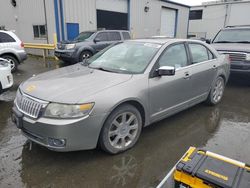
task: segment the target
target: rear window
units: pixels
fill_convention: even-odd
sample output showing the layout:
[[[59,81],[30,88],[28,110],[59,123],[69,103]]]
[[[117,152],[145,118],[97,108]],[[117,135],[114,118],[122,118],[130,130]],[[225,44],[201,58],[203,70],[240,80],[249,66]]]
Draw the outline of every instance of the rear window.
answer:
[[[109,32],[109,37],[110,41],[117,41],[121,40],[121,37],[119,32]]]
[[[122,33],[124,40],[128,40],[131,39],[130,34],[127,32],[122,32]]]
[[[193,64],[202,62],[207,61],[209,60],[209,56],[207,48],[202,45],[198,44],[189,44],[190,52],[191,50],[192,59],[193,61],[192,62]]]
[[[13,39],[10,35],[6,33],[0,32],[0,43],[15,42],[16,42],[15,39]]]

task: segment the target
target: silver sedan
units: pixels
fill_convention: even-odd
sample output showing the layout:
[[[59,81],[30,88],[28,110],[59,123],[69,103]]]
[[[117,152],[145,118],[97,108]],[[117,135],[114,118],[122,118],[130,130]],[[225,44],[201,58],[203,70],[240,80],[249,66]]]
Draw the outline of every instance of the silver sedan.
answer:
[[[230,66],[227,56],[220,55],[210,46],[200,41],[180,39],[141,39],[117,43],[107,48],[81,63],[71,66],[55,70],[35,76],[21,84],[18,90],[14,105],[12,118],[16,125],[28,139],[55,151],[67,151],[93,149],[99,144],[104,151],[115,154],[129,149],[135,145],[141,133],[142,128],[153,123],[204,101],[211,105],[215,105],[221,101],[226,83],[228,79]]]

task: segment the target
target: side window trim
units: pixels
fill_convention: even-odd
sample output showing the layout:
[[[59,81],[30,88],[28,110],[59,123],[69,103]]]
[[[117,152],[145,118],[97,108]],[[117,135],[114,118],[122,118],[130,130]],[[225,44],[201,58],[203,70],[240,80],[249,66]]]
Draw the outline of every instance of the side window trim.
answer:
[[[103,33],[106,34],[106,39],[108,40],[103,40],[100,42],[108,42],[109,40],[109,34],[106,32],[98,32],[95,37],[95,40],[98,36],[98,35]]]
[[[187,42],[188,50],[189,48],[190,58],[190,65],[198,64],[203,63],[209,61],[210,61],[208,51],[209,50],[213,56],[214,58],[214,54],[204,45],[200,43],[192,42]],[[199,62],[197,63],[193,63],[193,58],[190,47],[190,44],[194,44],[202,46],[206,49],[207,53],[208,60],[206,61]]]
[[[187,45],[185,41],[183,42],[176,42],[165,47],[165,48],[157,59],[151,70],[149,74],[149,78],[151,78],[155,77],[155,71],[158,67],[159,69],[159,61],[160,59],[166,51],[167,50],[171,47],[173,47],[173,46],[182,44],[184,45],[187,58],[187,66],[176,69],[177,70],[182,69],[180,68],[184,68],[188,66],[189,66],[190,62],[190,59],[188,54],[188,50],[186,46]]]

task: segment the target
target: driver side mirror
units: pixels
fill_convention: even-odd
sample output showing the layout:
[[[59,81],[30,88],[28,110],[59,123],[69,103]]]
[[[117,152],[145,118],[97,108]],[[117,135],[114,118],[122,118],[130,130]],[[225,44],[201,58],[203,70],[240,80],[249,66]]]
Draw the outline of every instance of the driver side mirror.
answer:
[[[158,69],[157,70],[159,76],[170,76],[175,75],[175,67],[169,66],[163,66]]]
[[[211,44],[211,39],[207,39],[204,41],[208,44]]]
[[[94,41],[96,43],[101,41],[100,38],[95,38]]]

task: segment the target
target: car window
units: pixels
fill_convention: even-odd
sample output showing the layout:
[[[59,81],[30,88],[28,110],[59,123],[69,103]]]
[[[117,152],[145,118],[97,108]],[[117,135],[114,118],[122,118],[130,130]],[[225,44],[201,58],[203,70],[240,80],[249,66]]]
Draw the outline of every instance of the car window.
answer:
[[[100,32],[102,33],[98,33],[96,37],[97,38],[101,41],[108,41],[108,33],[106,32]]]
[[[208,51],[206,47],[200,44],[189,44],[190,51],[192,56],[192,62],[193,64],[209,60],[208,53]]]
[[[124,40],[128,40],[131,39],[130,34],[127,32],[122,32],[123,38]]]
[[[120,33],[118,32],[109,32],[109,37],[110,41],[120,41],[121,39]]]
[[[16,42],[15,39],[14,39],[9,35],[5,33],[0,32],[0,43],[14,42]]]
[[[178,45],[171,46],[166,49],[168,50],[165,50],[159,60],[159,66],[172,66],[176,68],[187,66],[188,62],[187,56],[186,49],[184,44],[176,44]]]

